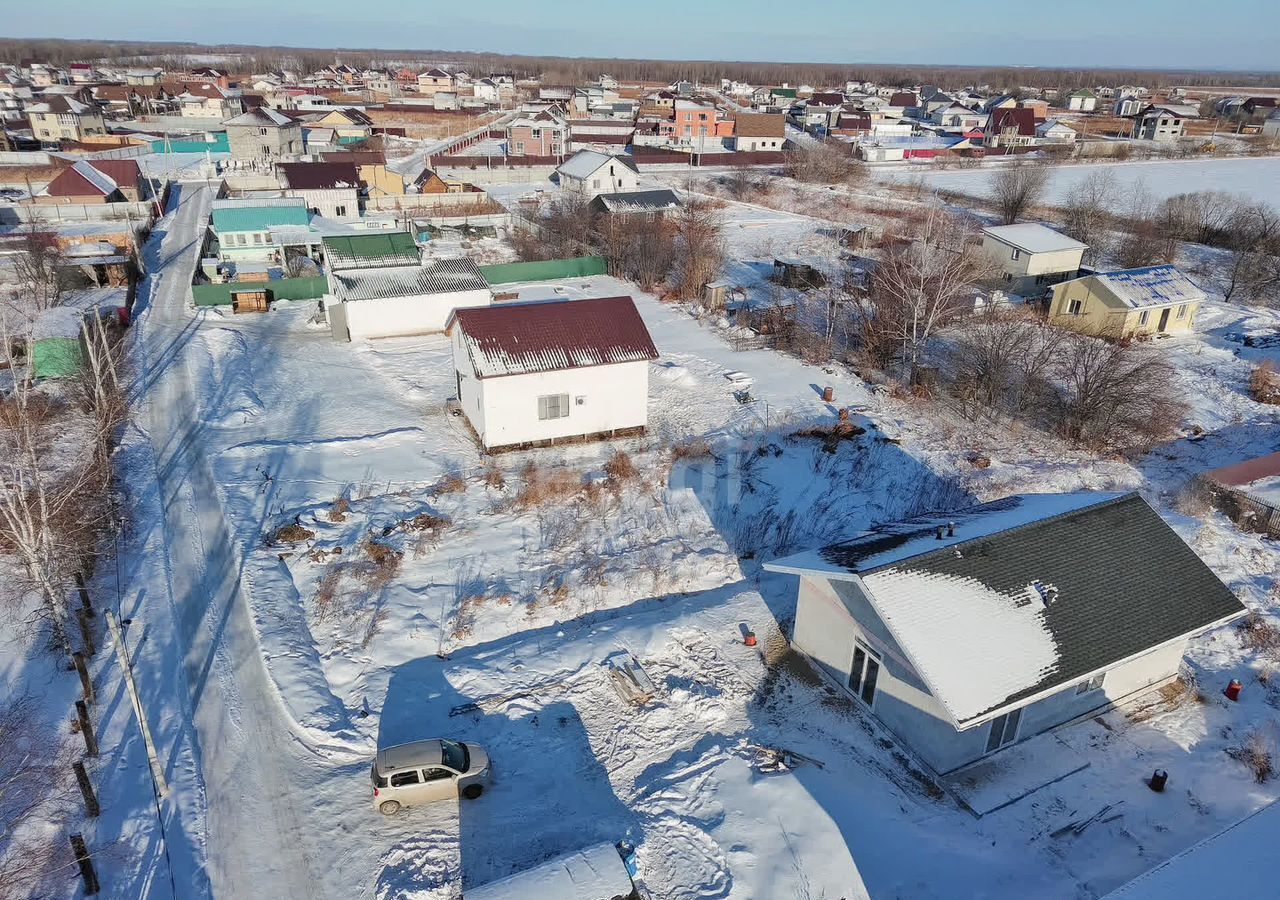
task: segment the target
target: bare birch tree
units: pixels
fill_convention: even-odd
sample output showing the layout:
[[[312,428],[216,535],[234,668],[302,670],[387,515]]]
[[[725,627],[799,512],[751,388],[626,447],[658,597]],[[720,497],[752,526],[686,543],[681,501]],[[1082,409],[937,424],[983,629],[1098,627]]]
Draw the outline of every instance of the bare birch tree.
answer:
[[[1002,224],[1013,224],[1042,199],[1047,186],[1050,169],[1042,163],[1019,162],[1002,166],[992,179],[990,198],[1001,218]]]

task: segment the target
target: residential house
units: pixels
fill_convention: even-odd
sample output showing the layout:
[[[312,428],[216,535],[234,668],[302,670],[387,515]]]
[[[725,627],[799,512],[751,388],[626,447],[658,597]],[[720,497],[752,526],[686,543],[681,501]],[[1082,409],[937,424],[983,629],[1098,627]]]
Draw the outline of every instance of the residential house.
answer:
[[[638,171],[633,161],[625,157],[612,155],[590,150],[582,150],[560,165],[556,170],[561,188],[590,199],[601,193],[614,193],[634,191],[638,188]]]
[[[989,99],[981,105],[981,109],[986,112],[991,113],[998,109],[1008,109],[1017,107],[1018,104],[1016,98],[1010,95],[999,95]]]
[[[1031,98],[1024,98],[1018,102],[1018,106],[1032,110],[1034,115],[1037,120],[1043,120],[1047,118],[1049,105],[1046,100]]]
[[[1050,119],[1037,125],[1035,129],[1037,137],[1044,143],[1053,144],[1073,144],[1077,138],[1077,133],[1075,129],[1058,119]]]
[[[338,143],[355,143],[368,139],[372,132],[373,121],[364,111],[351,107],[334,108],[309,124],[314,127],[330,128],[334,130]]]
[[[1172,264],[1147,267],[1094,274],[1057,284],[1052,288],[1049,304],[1049,319],[1052,324],[1116,339],[1190,331],[1198,308],[1206,294]]]
[[[125,114],[129,116],[169,114],[174,111],[175,101],[162,85],[144,86],[118,85],[93,85],[91,91],[96,103],[110,112]]]
[[[68,71],[73,84],[86,84],[91,83],[97,80],[97,73],[92,63],[78,62],[69,64]]]
[[[300,198],[284,198],[224,199],[213,201],[210,226],[216,246],[216,258],[225,263],[283,261],[285,245],[304,247],[311,258],[320,258],[321,236],[309,229],[310,217],[306,202]]]
[[[631,143],[636,129],[636,124],[630,116],[626,118],[607,118],[575,119],[569,121],[569,150],[596,149],[605,152],[611,150],[620,150]]]
[[[139,178],[137,161],[130,159],[109,161],[128,164],[114,168],[121,169],[132,168],[131,196],[126,196],[119,182],[108,173],[99,161],[82,160],[63,170],[38,194],[33,198],[33,202],[42,205],[88,205],[119,202],[138,199]]]
[[[1184,117],[1163,107],[1153,107],[1145,110],[1135,118],[1132,136],[1136,139],[1140,139],[1158,142],[1175,142],[1183,136],[1185,127]]]
[[[1267,116],[1280,105],[1280,98],[1272,96],[1248,97],[1241,106],[1242,111],[1250,116]]]
[[[930,114],[930,120],[941,127],[952,130],[967,131],[985,126],[989,114],[973,110],[959,104],[954,103],[948,106],[935,108]]]
[[[417,92],[423,94],[432,95],[439,91],[454,91],[456,87],[454,77],[449,73],[437,67],[433,67],[417,76]]]
[[[57,143],[63,141],[82,141],[89,137],[107,135],[106,125],[100,108],[70,96],[52,95],[39,102],[26,107],[27,116],[35,139],[43,143]]]
[[[1025,108],[1009,107],[999,107],[991,111],[989,124],[985,133],[984,142],[987,147],[1025,147],[1033,145],[1036,141],[1036,126],[1033,111]]]
[[[486,451],[554,443],[561,441],[642,433],[647,424],[649,365],[659,354],[630,296],[505,304],[482,309],[457,309],[446,328],[451,339],[459,406]]]
[[[473,96],[488,103],[495,104],[500,103],[501,92],[499,87],[491,78],[483,78],[472,84]]]
[[[222,121],[240,114],[244,109],[239,96],[213,82],[201,82],[197,81],[181,85],[181,90],[175,98],[179,105],[179,114],[184,117],[215,118]]]
[[[1262,125],[1262,135],[1273,140],[1280,138],[1280,110],[1277,110],[1269,115]]]
[[[360,180],[356,165],[349,162],[295,162],[279,164],[277,168],[281,181],[281,187],[287,190],[289,196],[301,198],[312,212],[327,218],[354,218],[360,215]]]
[[[1190,638],[1242,616],[1246,609],[1173,529],[1136,493],[1069,493],[1013,496],[950,513],[879,526],[849,541],[765,563],[766,570],[797,575],[800,583],[791,642],[830,682],[865,706],[938,775],[945,775],[1063,724],[1125,702],[1174,681]]]
[[[269,160],[300,155],[305,151],[301,124],[296,120],[276,110],[264,107],[259,107],[226,120],[223,124],[228,136],[230,151],[234,158],[249,160]]]
[[[782,150],[786,142],[786,118],[784,114],[750,113],[738,113],[733,116],[734,132],[734,150],[739,151],[769,151]]]
[[[705,146],[709,142],[713,144],[718,143],[718,138],[731,137],[733,133],[733,120],[721,118],[721,111],[712,104],[677,98],[674,105],[674,115],[673,122],[675,138],[678,142],[697,147]]]
[[[1135,96],[1125,96],[1115,101],[1113,108],[1113,114],[1118,117],[1129,118],[1139,116],[1148,105],[1145,101]]]
[[[1091,90],[1082,88],[1072,92],[1067,97],[1068,105],[1068,109],[1074,111],[1091,112],[1097,109],[1098,96]]]
[[[129,85],[142,86],[158,85],[162,82],[164,75],[164,70],[159,68],[138,68],[126,70],[125,75],[125,83]]]
[[[987,258],[1000,269],[1003,289],[1020,297],[1043,295],[1049,286],[1078,276],[1086,245],[1043,225],[1030,223],[988,227],[983,230],[983,251]]]
[[[325,310],[334,340],[348,341],[441,332],[456,309],[487,306],[493,301],[489,285],[474,262],[466,257],[433,259],[420,264],[338,269],[329,271],[330,292],[324,299]]]
[[[564,155],[568,146],[569,126],[562,120],[548,112],[544,111],[531,116],[517,118],[508,123],[506,130],[507,155],[520,157],[527,156],[556,157]]]

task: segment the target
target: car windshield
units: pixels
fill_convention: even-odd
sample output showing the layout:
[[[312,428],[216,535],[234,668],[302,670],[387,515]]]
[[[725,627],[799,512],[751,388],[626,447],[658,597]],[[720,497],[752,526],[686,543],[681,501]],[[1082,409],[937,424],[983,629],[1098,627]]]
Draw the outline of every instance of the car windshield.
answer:
[[[465,746],[457,742],[448,740],[442,740],[442,761],[444,765],[460,773],[467,773],[469,766],[469,754]]]
[[[376,761],[371,765],[371,776],[374,787],[379,788],[387,786],[387,780],[379,775]]]

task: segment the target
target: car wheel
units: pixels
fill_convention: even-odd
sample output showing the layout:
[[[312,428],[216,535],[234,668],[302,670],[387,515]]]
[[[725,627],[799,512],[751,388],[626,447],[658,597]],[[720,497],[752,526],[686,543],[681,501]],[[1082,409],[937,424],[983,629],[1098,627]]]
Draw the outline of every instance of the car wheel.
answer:
[[[463,796],[472,800],[477,799],[483,792],[483,786],[479,784],[474,783],[466,786],[463,790]]]
[[[392,815],[396,813],[401,809],[401,805],[398,801],[392,800],[385,800],[379,806],[379,811],[384,815]]]

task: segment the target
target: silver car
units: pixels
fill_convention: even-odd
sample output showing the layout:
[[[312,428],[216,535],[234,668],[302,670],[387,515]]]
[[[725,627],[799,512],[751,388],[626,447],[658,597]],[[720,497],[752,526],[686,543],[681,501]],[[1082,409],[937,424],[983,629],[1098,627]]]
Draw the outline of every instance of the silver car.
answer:
[[[433,739],[401,744],[379,750],[371,769],[374,806],[385,815],[394,814],[402,808],[463,796],[469,799],[479,798],[489,775],[489,757],[479,745],[444,739]]]

